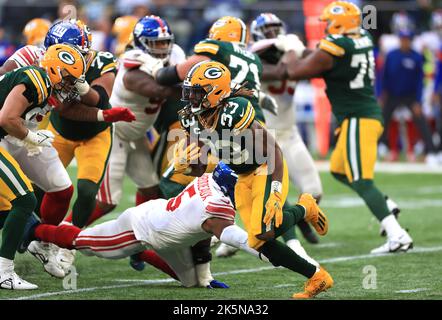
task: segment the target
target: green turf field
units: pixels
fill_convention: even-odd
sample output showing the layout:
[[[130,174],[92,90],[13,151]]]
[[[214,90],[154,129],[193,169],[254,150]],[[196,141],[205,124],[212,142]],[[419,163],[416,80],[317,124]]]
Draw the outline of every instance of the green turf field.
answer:
[[[322,238],[319,245],[305,245],[307,252],[325,266],[335,280],[335,286],[316,299],[442,299],[442,281],[440,276],[442,260],[442,174],[377,174],[377,184],[382,190],[399,203],[402,209],[400,221],[403,226],[408,228],[415,241],[415,248],[411,252],[377,257],[369,255],[371,249],[382,244],[385,240],[378,235],[378,224],[361,201],[350,190],[336,182],[328,173],[321,173],[325,194],[321,205],[331,221],[328,235]],[[202,288],[185,289],[152,267],[147,266],[143,272],[133,271],[128,264],[128,260],[115,261],[83,256],[77,252],[76,268],[79,275],[76,282],[77,290],[64,290],[62,281],[48,275],[36,259],[29,254],[17,255],[16,272],[25,279],[40,286],[38,290],[12,292],[0,289],[0,299],[208,299],[287,299],[295,292],[302,289],[305,279],[301,276],[280,268],[275,268],[244,253],[239,253],[231,258],[213,258],[212,271],[217,279],[224,281],[232,287],[227,290],[210,290]],[[124,201],[115,212],[120,212],[134,203],[134,188],[126,181]],[[291,189],[291,199],[296,199],[296,192]],[[107,219],[115,217],[118,213],[112,213]]]

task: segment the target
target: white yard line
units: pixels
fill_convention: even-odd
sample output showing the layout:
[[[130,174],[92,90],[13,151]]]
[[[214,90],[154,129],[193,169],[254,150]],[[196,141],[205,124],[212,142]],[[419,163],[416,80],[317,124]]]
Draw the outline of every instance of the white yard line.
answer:
[[[115,285],[104,286],[85,288],[73,290],[68,290],[44,293],[19,297],[10,299],[8,300],[29,300],[42,298],[61,295],[65,295],[77,293],[88,292],[111,289],[134,287],[136,286],[152,284],[158,284],[174,282],[176,280],[170,279],[155,279],[151,280],[137,279],[117,279],[118,282],[130,282],[130,283]],[[344,256],[319,260],[320,263],[328,263],[326,264],[359,260],[364,259],[376,258],[389,256],[392,257],[398,254],[379,254],[381,255],[365,254],[367,255]],[[258,268],[234,270],[230,271],[214,273],[213,276],[238,274],[249,273],[253,273],[262,271],[273,270],[275,267],[270,266]],[[442,246],[437,246],[433,247],[421,247],[415,248],[407,253],[406,254],[435,252],[442,251]]]
[[[418,289],[402,290],[395,291],[395,293],[414,293],[419,292],[426,291],[430,290],[427,288],[416,288]]]

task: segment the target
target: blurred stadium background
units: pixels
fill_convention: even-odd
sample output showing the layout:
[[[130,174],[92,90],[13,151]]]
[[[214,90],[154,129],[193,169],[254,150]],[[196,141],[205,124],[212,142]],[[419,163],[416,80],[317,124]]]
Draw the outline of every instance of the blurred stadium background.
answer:
[[[148,14],[160,15],[168,21],[175,35],[176,42],[190,55],[194,44],[205,37],[210,26],[217,18],[226,15],[238,16],[249,24],[261,12],[273,12],[286,22],[289,30],[308,40],[311,46],[315,44],[317,22],[315,11],[319,12],[328,1],[294,0],[267,1],[263,0],[89,0],[66,1],[52,0],[0,0],[0,66],[17,49],[26,43],[23,30],[27,22],[34,18],[44,18],[52,20],[77,17],[90,26],[93,36],[93,49],[115,52],[118,40],[113,28],[116,19],[121,16],[130,15],[139,18]],[[381,90],[382,70],[384,58],[393,45],[389,34],[399,33],[397,28],[409,28],[398,16],[407,15],[414,33],[414,45],[425,60],[423,67],[424,76],[423,97],[422,105],[437,153],[437,147],[440,143],[440,138],[437,133],[442,124],[437,96],[433,94],[434,81],[437,76],[438,63],[442,57],[439,53],[439,41],[425,41],[427,33],[437,33],[434,17],[442,4],[442,1],[430,0],[404,1],[368,1],[352,0],[362,8],[372,5],[376,8],[376,27],[370,30],[378,44],[377,67],[377,92]],[[318,104],[325,103],[314,99],[319,91],[314,89],[308,81],[299,84],[295,99],[298,125],[305,141],[315,157],[326,158],[332,142],[333,119],[329,117],[328,106],[325,107],[327,117],[316,118],[316,131],[314,126],[315,116],[324,115],[323,109],[318,109]],[[380,158],[391,161],[405,160],[414,162],[427,160],[432,166],[442,162],[442,153],[439,153],[439,159],[424,157],[429,151],[416,127],[411,120],[411,113],[405,108],[398,108],[394,114],[387,139],[384,140],[379,149]]]

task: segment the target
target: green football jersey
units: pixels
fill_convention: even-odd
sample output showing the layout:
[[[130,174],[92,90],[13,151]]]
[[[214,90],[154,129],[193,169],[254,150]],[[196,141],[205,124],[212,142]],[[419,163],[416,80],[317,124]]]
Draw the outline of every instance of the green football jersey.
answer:
[[[24,120],[32,121],[37,114],[44,114],[43,109],[47,109],[47,100],[51,93],[51,87],[49,78],[43,69],[33,66],[28,66],[26,67],[19,68],[7,73],[0,77],[0,109],[2,108],[7,97],[14,87],[18,85],[23,84],[26,88],[23,94],[31,105],[29,106],[21,116]],[[0,127],[0,139],[7,135],[7,133],[4,129]]]
[[[180,118],[181,125],[191,136],[196,137],[210,147],[211,153],[230,166],[235,172],[240,174],[250,172],[256,169],[260,165],[256,158],[257,155],[253,143],[253,138],[251,130],[244,130],[250,127],[255,119],[255,111],[250,101],[242,97],[232,97],[225,100],[226,105],[218,111],[212,130],[205,130],[198,117],[192,115],[187,118]]]
[[[90,139],[107,128],[112,124],[104,122],[95,122],[75,121],[62,117],[58,111],[55,110],[51,112],[50,119],[51,123],[60,135],[67,139],[76,141]],[[112,72],[116,75],[116,60],[113,54],[109,52],[91,51],[92,56],[88,61],[87,66],[86,79],[89,84],[107,72]],[[109,104],[102,109],[110,109],[111,105]]]
[[[345,118],[356,117],[374,118],[382,121],[382,113],[374,94],[375,66],[375,60],[373,50],[373,41],[369,33],[362,29],[360,38],[353,38],[341,35],[329,35],[320,41],[319,48],[327,52],[333,56],[334,62],[332,69],[322,74],[327,86],[326,93],[332,106],[332,111],[340,125]]]
[[[179,121],[178,111],[182,109],[186,106],[187,102],[175,99],[167,99],[162,105],[159,113],[154,124],[154,127],[160,135],[161,134],[167,132],[172,124]]]
[[[256,112],[255,116],[257,120],[264,122],[264,116],[262,110],[259,105],[258,95],[261,88],[260,80],[263,68],[262,63],[258,55],[247,50],[234,43],[209,39],[205,39],[194,46],[194,54],[203,55],[223,64],[228,68],[231,73],[232,84],[242,84],[247,81],[245,87],[254,91],[253,97],[246,97],[252,104]]]

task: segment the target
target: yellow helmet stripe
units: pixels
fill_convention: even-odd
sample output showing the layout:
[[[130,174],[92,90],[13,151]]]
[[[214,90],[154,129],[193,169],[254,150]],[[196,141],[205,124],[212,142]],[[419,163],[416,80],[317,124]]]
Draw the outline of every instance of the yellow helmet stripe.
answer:
[[[34,85],[35,89],[36,88],[38,96],[38,104],[42,103],[43,99],[42,100],[43,92],[43,91],[39,83],[38,84],[38,80],[36,77],[31,71],[32,70],[25,70],[25,72],[31,80]]]
[[[240,19],[238,19],[240,23],[241,27],[241,38],[240,42],[242,43],[246,43],[247,30],[246,26],[242,20]]]
[[[342,57],[345,53],[345,49],[325,39],[322,39],[319,44],[319,48],[335,56]]]
[[[215,44],[205,43],[197,43],[199,44],[195,45],[194,50],[195,53],[208,52],[215,55],[218,51],[219,50],[219,46]]]

